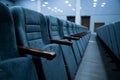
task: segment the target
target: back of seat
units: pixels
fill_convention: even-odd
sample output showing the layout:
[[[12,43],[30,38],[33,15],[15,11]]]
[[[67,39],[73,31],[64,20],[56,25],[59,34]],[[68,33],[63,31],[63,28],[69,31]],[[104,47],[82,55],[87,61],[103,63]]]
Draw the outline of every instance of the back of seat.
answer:
[[[38,48],[38,49],[43,47],[45,44],[43,43],[48,42],[49,42],[49,39],[44,38],[41,31],[42,31],[40,27],[43,26],[41,23],[45,24],[45,22],[43,21],[46,21],[41,19],[44,19],[43,15],[39,13],[23,8],[19,7],[14,7],[11,9],[13,14],[15,25],[17,39],[18,45],[22,45],[26,47],[29,47]],[[44,33],[44,36],[48,36],[47,31],[45,35]],[[42,36],[43,38],[46,40],[42,40]],[[43,25],[45,26],[47,25]],[[41,17],[43,18],[40,18]],[[39,44],[41,45],[38,45]]]
[[[73,52],[73,50],[71,46],[70,45],[68,46],[69,45],[60,44],[62,50],[66,65],[68,72],[69,78],[70,80],[74,79],[75,73],[77,69],[77,66],[75,56]],[[51,16],[47,16],[47,20],[50,34],[51,39],[55,40],[53,39],[58,40],[66,40],[64,39],[63,38],[62,33],[63,35],[62,30],[62,25],[58,18]],[[66,41],[68,41],[67,39]]]
[[[78,65],[81,60],[80,56],[81,58],[81,52],[82,54],[81,50],[82,52],[80,42],[78,37],[73,37],[76,38],[77,38],[77,40],[73,39],[67,39],[71,41],[72,41],[73,44],[72,45],[74,52],[78,63]],[[61,19],[62,25],[61,24],[62,29],[62,33],[64,34],[61,34],[65,37],[68,37],[66,36],[71,37],[72,37],[69,30],[69,22],[62,20]],[[72,29],[74,29],[75,26],[72,26]],[[73,25],[76,25],[72,23],[70,23]],[[75,30],[71,30],[73,31]]]
[[[38,80],[38,77],[37,76],[35,67],[31,59],[32,58],[24,57],[20,57],[19,53],[17,49],[16,39],[15,34],[14,28],[13,21],[10,11],[6,6],[1,3],[0,4],[0,80]]]
[[[74,24],[73,26],[72,22],[68,22],[69,27],[68,25],[68,27],[70,35],[74,35],[73,28]]]
[[[111,43],[111,50],[118,58],[118,52],[119,54],[118,50],[117,46],[118,48],[118,46],[115,33],[114,27],[114,23],[113,25],[112,23],[108,25],[108,28],[110,37]]]
[[[119,56],[117,56],[120,61],[120,20],[114,23],[114,27],[116,38],[117,44],[118,48],[117,46],[119,53],[117,55]]]
[[[16,32],[18,39],[18,41],[19,45],[26,46],[26,47],[35,48],[39,49],[52,51],[56,53],[57,56],[52,60],[51,61],[41,58],[36,58],[35,64],[36,64],[38,68],[38,73],[43,73],[39,71],[40,68],[42,70],[44,75],[43,76],[39,75],[39,76],[44,77],[45,80],[68,80],[67,77],[66,71],[62,55],[62,53],[58,45],[56,44],[50,44],[49,34],[48,33],[48,29],[45,17],[43,14],[24,8],[20,7],[13,7],[12,10],[13,15],[15,23]]]
[[[9,10],[6,6],[1,3],[0,4],[0,34],[1,32],[0,37],[0,47],[1,45],[0,52],[0,60],[2,60],[12,58],[19,56],[16,44],[15,42],[16,42],[14,30],[14,29],[13,25],[14,26],[13,20],[11,14]]]

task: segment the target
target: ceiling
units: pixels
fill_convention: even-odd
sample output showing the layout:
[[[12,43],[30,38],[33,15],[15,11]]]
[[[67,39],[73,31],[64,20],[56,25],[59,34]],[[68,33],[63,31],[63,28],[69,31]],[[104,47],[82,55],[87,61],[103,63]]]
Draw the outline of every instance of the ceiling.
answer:
[[[111,14],[115,15],[120,14],[120,8],[119,10],[120,6],[120,0],[81,0],[81,4],[80,8],[81,12],[81,15],[100,15],[98,14],[103,15],[110,15],[108,14],[113,15]],[[76,0],[42,0],[41,6],[43,7],[41,9],[43,13],[49,15],[75,15],[76,11],[75,9],[76,5],[75,7],[76,4]]]

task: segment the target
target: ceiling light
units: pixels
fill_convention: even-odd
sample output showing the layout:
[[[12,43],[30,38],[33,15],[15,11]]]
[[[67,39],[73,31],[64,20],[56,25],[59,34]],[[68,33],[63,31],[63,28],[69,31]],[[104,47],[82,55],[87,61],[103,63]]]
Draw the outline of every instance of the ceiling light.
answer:
[[[75,11],[74,7],[72,10],[73,11]]]
[[[41,6],[46,7],[46,5],[44,4]]]
[[[54,9],[51,9],[51,11],[54,11]]]
[[[79,8],[82,9],[82,7]]]
[[[92,0],[95,2],[97,2],[97,0]]]
[[[62,13],[63,13],[63,10],[59,11]]]
[[[62,10],[58,9],[56,10],[60,11]]]
[[[68,4],[69,2],[70,1],[66,0],[65,3]]]
[[[49,9],[51,9],[51,7],[46,7]]]
[[[32,0],[30,1],[34,1],[36,0]]]
[[[96,7],[96,5],[93,5],[93,7]]]
[[[107,3],[104,2],[101,4],[105,5]]]
[[[104,5],[101,5],[101,7],[104,7]]]
[[[57,11],[53,11],[56,13],[57,13]]]
[[[73,5],[69,4],[67,5],[70,7]]]
[[[57,9],[57,7],[54,7],[54,9]]]
[[[98,3],[93,3],[95,5]]]
[[[44,2],[44,4],[48,4],[48,2]]]

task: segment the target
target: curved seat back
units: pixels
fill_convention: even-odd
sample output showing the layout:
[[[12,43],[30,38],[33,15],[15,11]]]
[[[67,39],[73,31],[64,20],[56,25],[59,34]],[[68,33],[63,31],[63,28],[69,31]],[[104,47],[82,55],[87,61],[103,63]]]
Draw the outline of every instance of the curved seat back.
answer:
[[[42,14],[35,11],[20,7],[14,7],[11,9],[12,11],[15,23],[16,32],[18,40],[17,40],[19,45],[21,45],[27,47],[40,49],[45,50],[51,51],[55,52],[57,56],[52,60],[50,61],[43,58],[34,58],[36,59],[35,62],[40,78],[42,77],[42,79],[49,80],[68,80],[67,77],[65,66],[62,55],[61,48],[60,50],[59,45],[55,44],[50,44],[50,41],[48,32],[48,28],[46,20],[46,17]]]

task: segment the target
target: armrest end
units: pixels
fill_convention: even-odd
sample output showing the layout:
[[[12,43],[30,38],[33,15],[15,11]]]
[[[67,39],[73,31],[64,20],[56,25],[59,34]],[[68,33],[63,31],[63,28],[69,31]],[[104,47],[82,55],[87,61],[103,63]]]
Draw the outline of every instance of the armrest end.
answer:
[[[63,40],[51,40],[51,43],[55,43],[60,44],[71,46],[72,44],[72,42]]]
[[[79,40],[79,38],[78,37],[70,36],[64,36],[65,39],[70,39],[75,40]]]
[[[35,56],[42,57],[46,58],[50,60],[54,58],[56,56],[55,52],[52,52],[44,50],[37,49],[31,48],[20,46],[18,46],[18,50],[23,54],[29,54]]]

